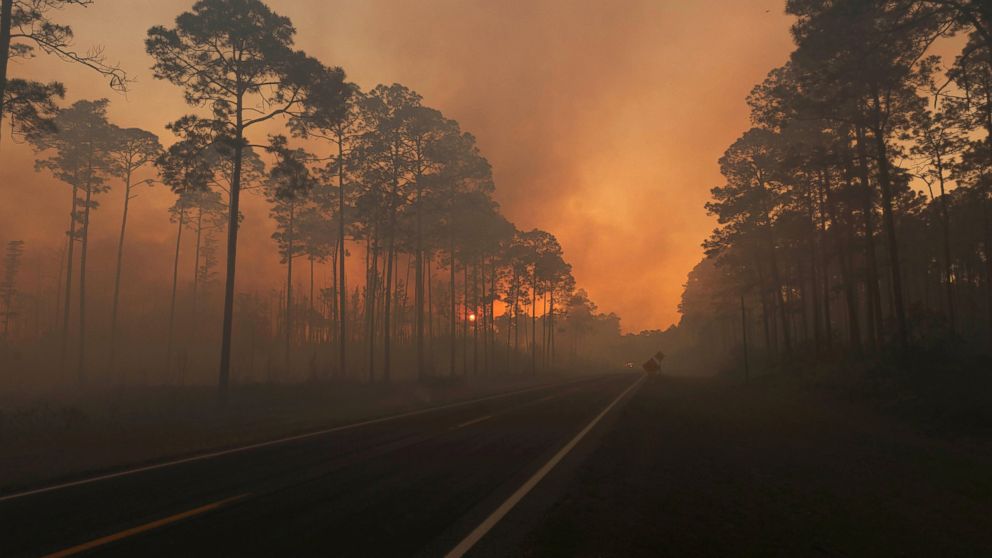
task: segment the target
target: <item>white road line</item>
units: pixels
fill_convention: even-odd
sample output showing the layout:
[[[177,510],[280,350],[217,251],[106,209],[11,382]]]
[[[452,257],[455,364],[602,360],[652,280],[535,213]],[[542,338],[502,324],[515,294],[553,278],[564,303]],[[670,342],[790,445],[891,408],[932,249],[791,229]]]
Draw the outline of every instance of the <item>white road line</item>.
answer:
[[[12,494],[0,497],[0,503],[25,497],[132,475],[136,474],[224,456],[301,440],[362,427],[463,406],[490,400],[498,399],[538,390],[568,386],[592,380],[589,378],[584,378],[579,380],[558,384],[536,386],[499,394],[417,410],[346,425],[225,450],[217,451],[113,473]]]
[[[642,385],[647,376],[643,376],[617,397],[568,443],[560,450],[477,527],[453,549],[446,554],[446,558],[461,558],[476,544],[532,490],[604,417],[626,396]]]
[[[489,415],[482,417],[465,422],[458,425],[452,428],[452,430],[456,430],[485,421],[491,419],[494,415]]]

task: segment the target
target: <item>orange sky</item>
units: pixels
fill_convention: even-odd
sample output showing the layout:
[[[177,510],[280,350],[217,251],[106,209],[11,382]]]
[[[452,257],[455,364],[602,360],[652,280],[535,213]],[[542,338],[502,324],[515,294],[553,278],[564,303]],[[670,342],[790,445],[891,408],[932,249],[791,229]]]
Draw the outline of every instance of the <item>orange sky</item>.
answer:
[[[272,8],[293,20],[298,29],[298,46],[329,64],[343,66],[351,79],[367,89],[381,82],[403,82],[474,134],[495,168],[499,200],[506,215],[522,229],[540,227],[558,235],[578,280],[602,310],[621,314],[625,331],[662,328],[679,319],[676,310],[686,274],[701,256],[700,244],[713,225],[703,209],[710,188],[721,181],[716,162],[723,150],[748,126],[744,96],[769,70],[785,61],[791,48],[783,0],[418,0],[269,0]],[[74,26],[79,47],[101,44],[137,80],[125,98],[112,93],[90,72],[45,58],[12,64],[10,75],[62,80],[69,87],[68,101],[106,96],[112,99],[111,118],[118,125],[143,127],[165,136],[164,124],[188,111],[177,88],[152,78],[142,41],[149,26],[170,23],[192,0],[97,0],[92,8],[67,10],[60,18]],[[53,261],[67,221],[69,191],[46,175],[33,173],[31,151],[5,137],[0,148],[0,189],[4,200],[0,242],[19,237],[45,250],[45,261]],[[130,254],[135,281],[162,278],[174,233],[164,212],[173,197],[161,189],[145,191],[135,202],[131,243],[143,252]],[[263,201],[249,199],[239,252],[239,289],[272,287],[281,278]],[[117,192],[110,192],[92,221],[95,267],[110,263],[120,208]]]

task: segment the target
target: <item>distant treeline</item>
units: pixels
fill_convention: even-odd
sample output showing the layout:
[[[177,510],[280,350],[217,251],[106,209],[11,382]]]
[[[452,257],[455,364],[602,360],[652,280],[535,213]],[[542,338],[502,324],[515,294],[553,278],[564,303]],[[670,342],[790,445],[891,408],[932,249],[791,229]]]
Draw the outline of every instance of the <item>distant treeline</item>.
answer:
[[[294,26],[259,0],[200,0],[170,26],[153,26],[145,40],[156,78],[176,85],[193,111],[168,123],[172,144],[165,147],[153,133],[108,122],[106,99],[60,105],[66,87],[6,77],[6,60],[39,50],[94,69],[120,90],[130,81],[124,70],[106,64],[99,50],[81,58],[73,48],[71,28],[54,23],[50,16],[79,0],[3,0],[2,111],[10,128],[38,150],[37,169],[64,182],[71,205],[54,312],[51,321],[16,312],[16,268],[22,245],[10,252],[2,297],[7,362],[19,368],[61,371],[63,382],[186,382],[189,369],[215,368],[223,393],[234,369],[240,380],[334,377],[367,381],[388,381],[397,374],[418,379],[511,370],[531,372],[581,362],[589,334],[601,334],[599,359],[621,339],[617,317],[601,315],[575,283],[558,241],[548,231],[520,231],[499,212],[491,168],[470,135],[403,85],[380,85],[367,92],[346,81],[344,72],[294,49]],[[165,184],[176,194],[170,212],[176,235],[169,299],[160,302],[155,339],[135,337],[121,291],[128,278],[127,256],[129,227],[128,209],[136,189],[150,183]],[[241,213],[242,193],[264,194],[277,231],[271,236],[285,266],[285,282],[270,294],[238,292],[235,280],[239,223],[259,216]],[[94,271],[114,277],[110,308],[89,308],[90,224],[108,194],[124,198],[115,268]],[[180,269],[184,235],[193,235],[193,269]],[[331,266],[331,284],[315,283],[315,266]],[[94,326],[93,312],[110,312],[109,327]],[[363,275],[348,274],[356,258],[363,263]]]
[[[754,126],[728,148],[720,163],[726,182],[713,190],[707,209],[720,223],[705,244],[708,257],[691,273],[682,302],[682,330],[738,356],[745,324],[753,346],[775,363],[797,356],[827,357],[909,352],[938,348],[978,354],[992,347],[992,49],[992,9],[987,1],[831,0],[789,0],[786,10],[797,18],[792,30],[796,45],[788,63],[772,72],[747,98]],[[952,40],[965,46],[951,62],[933,55],[934,44]]]

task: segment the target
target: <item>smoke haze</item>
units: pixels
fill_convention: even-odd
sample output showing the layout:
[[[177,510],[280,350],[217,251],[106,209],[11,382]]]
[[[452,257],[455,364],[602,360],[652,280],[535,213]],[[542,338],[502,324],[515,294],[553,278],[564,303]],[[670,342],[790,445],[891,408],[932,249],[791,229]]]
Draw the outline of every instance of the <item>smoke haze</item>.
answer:
[[[394,81],[406,84],[473,134],[495,168],[498,198],[506,215],[523,229],[538,227],[553,232],[560,240],[577,279],[603,311],[620,314],[625,331],[666,327],[678,319],[676,308],[686,275],[702,254],[698,243],[714,225],[702,209],[710,188],[721,181],[715,159],[748,122],[743,96],[768,70],[784,61],[790,49],[789,22],[778,0],[751,0],[738,2],[629,0],[618,3],[567,0],[509,1],[463,0],[330,2],[314,0],[273,0],[270,5],[297,25],[299,47],[332,65],[339,65],[363,88]],[[49,59],[12,64],[11,76],[63,80],[69,88],[67,103],[84,98],[111,97],[110,120],[155,131],[171,143],[163,125],[188,111],[177,88],[153,79],[142,43],[150,26],[170,22],[193,2],[138,0],[99,3],[59,15],[72,23],[81,47],[99,43],[137,79],[126,99],[115,95],[84,69]],[[44,258],[51,277],[55,272],[71,199],[67,187],[44,173],[34,173],[31,149],[4,139],[0,177],[5,203],[21,208],[0,224],[0,241],[18,238],[28,242],[25,270]],[[128,240],[129,278],[123,298],[137,305],[153,283],[167,286],[174,229],[165,210],[175,197],[163,187],[145,188],[132,206],[135,225]],[[239,255],[239,290],[272,289],[282,278],[266,204],[259,196],[247,196]],[[108,269],[113,256],[121,200],[117,189],[102,195],[92,223],[94,269]],[[98,298],[106,288],[98,282],[92,294]]]

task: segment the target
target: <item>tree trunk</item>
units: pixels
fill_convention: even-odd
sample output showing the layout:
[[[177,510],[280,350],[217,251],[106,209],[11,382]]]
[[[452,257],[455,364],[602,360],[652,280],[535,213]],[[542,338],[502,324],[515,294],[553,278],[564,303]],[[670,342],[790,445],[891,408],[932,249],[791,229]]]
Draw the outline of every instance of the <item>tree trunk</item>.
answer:
[[[225,296],[223,315],[221,353],[219,375],[219,393],[222,402],[226,400],[229,387],[235,289],[235,282],[241,182],[243,150],[244,150],[243,97],[238,95],[235,112],[236,116],[234,153],[229,208],[227,256],[226,261]]]
[[[497,340],[495,308],[496,292],[496,282],[497,272],[495,255],[491,261],[490,270],[490,291],[489,306],[490,326],[491,348],[491,359],[496,360],[496,344]]]
[[[761,264],[759,260],[755,266],[758,277],[758,288],[759,296],[762,308],[762,318],[766,357],[770,357],[773,353],[775,348],[775,343],[771,333],[771,325],[769,317],[770,312],[767,298],[767,294],[763,274],[761,271]]]
[[[536,375],[537,369],[537,357],[536,328],[537,330],[536,306],[538,294],[538,287],[536,271],[536,264],[532,274],[532,299],[531,332],[531,373]]]
[[[845,290],[845,298],[847,305],[849,342],[855,355],[861,355],[863,350],[861,337],[857,293],[852,270],[853,264],[849,247],[852,235],[849,223],[846,219],[842,224],[837,218],[836,205],[831,189],[827,189],[825,193],[825,202],[832,226],[839,229],[839,233],[833,236],[835,245],[841,265],[841,272]]]
[[[415,341],[417,376],[420,381],[424,380],[426,376],[424,334],[424,268],[423,224],[422,191],[420,165],[418,164],[417,174],[415,183],[416,187],[416,238],[415,255],[416,263],[415,286]]]
[[[773,227],[774,225],[769,210],[766,214],[765,238],[767,246],[770,266],[771,277],[775,294],[775,298],[782,327],[783,340],[785,349],[786,356],[791,355],[791,338],[789,322],[783,292],[783,284],[780,273],[776,251],[776,245]],[[759,177],[759,184],[761,189],[765,190],[766,186],[763,178]]]
[[[745,384],[748,384],[750,379],[750,372],[747,324],[747,313],[745,305],[745,301],[743,293],[740,296],[741,324],[741,330],[742,346],[744,370],[744,376]]]
[[[330,311],[330,322],[328,326],[327,336],[322,338],[322,342],[332,342],[332,340],[337,339],[338,329],[340,327],[339,314],[340,310],[339,305],[339,280],[337,264],[339,255],[338,250],[339,246],[336,244],[335,248],[332,252],[331,271],[331,296],[327,303]],[[323,327],[321,327],[321,335],[324,336]],[[340,369],[336,373],[341,374]]]
[[[308,312],[306,322],[306,343],[313,343],[315,340],[315,329],[313,325],[313,317],[315,313],[314,295],[315,279],[315,257],[311,254],[308,255],[309,265],[309,282],[308,305]]]
[[[986,272],[986,291],[988,320],[990,341],[992,341],[992,203],[986,193],[984,205],[985,237],[984,241]]]
[[[83,384],[86,380],[85,358],[86,354],[86,274],[88,250],[88,239],[90,215],[92,200],[92,187],[90,183],[86,188],[85,204],[83,209],[82,230],[82,237],[80,261],[79,306],[78,356],[77,371],[79,383]]]
[[[818,204],[820,216],[819,224],[821,267],[823,285],[823,304],[826,348],[828,352],[832,352],[833,346],[833,337],[831,303],[830,258],[827,248],[829,244],[826,210],[826,199],[829,195],[831,184],[829,169],[824,174],[824,179],[821,185],[821,189],[818,195]],[[833,235],[836,236],[836,230]]]
[[[455,245],[454,231],[449,231],[450,277],[450,330],[451,334],[450,347],[449,373],[452,378],[455,374],[456,342],[456,302],[455,298],[456,294]]]
[[[940,210],[941,214],[943,259],[945,279],[945,285],[948,309],[948,316],[951,333],[953,334],[957,331],[956,324],[957,323],[954,296],[954,288],[950,242],[950,223],[945,186],[944,167],[942,158],[938,155],[936,159],[939,185],[941,197]]]
[[[384,317],[383,321],[384,335],[384,340],[383,349],[384,353],[383,372],[383,379],[387,384],[391,378],[391,340],[392,334],[391,329],[392,307],[393,275],[393,269],[395,246],[395,230],[396,222],[394,209],[392,213],[387,251],[384,290]]]
[[[511,332],[513,328],[513,306],[510,302],[515,291],[516,274],[514,269],[512,282],[508,288],[504,314],[506,324],[507,336],[506,334],[505,368],[504,373],[508,374],[510,372],[512,363],[511,358]]]
[[[60,319],[62,308],[62,291],[61,287],[65,272],[65,260],[68,246],[64,246],[58,256],[59,268],[54,289],[56,297],[54,309],[54,313],[52,317],[52,324],[51,332],[53,333],[59,329]],[[67,243],[71,242],[68,238],[67,232]]]
[[[509,374],[512,369],[512,342],[513,320],[514,322],[512,306],[508,306],[504,314],[505,320],[507,325],[506,344],[505,370],[504,373]]]
[[[337,281],[338,298],[339,372],[343,377],[347,377],[347,364],[346,347],[347,343],[346,310],[346,290],[345,260],[346,256],[345,237],[345,222],[344,169],[343,146],[344,141],[343,134],[339,132],[338,137],[339,156],[338,161],[338,180],[339,184],[338,205],[338,270],[339,277]]]
[[[426,265],[425,276],[427,291],[427,299],[426,303],[427,311],[427,354],[430,360],[430,370],[433,371],[435,365],[433,348],[434,336],[434,320],[432,286],[433,283],[431,265],[431,261],[434,257],[427,257],[425,263]]]
[[[889,255],[894,311],[896,319],[898,343],[904,352],[909,347],[909,334],[903,295],[903,290],[901,268],[895,222],[892,187],[890,173],[887,142],[884,136],[884,130],[876,113],[876,122],[873,132],[875,142],[878,167],[879,181],[881,187],[883,216]],[[876,112],[880,109],[878,95],[875,99]]]
[[[882,318],[877,257],[875,249],[874,218],[874,207],[872,191],[869,180],[868,159],[865,133],[862,127],[858,127],[856,134],[859,163],[858,167],[862,189],[863,213],[865,232],[866,271],[865,275],[866,287],[866,309],[868,336],[867,335],[869,350],[875,351],[881,342]]]
[[[294,236],[295,230],[295,202],[291,201],[289,205],[289,218],[287,234],[287,252],[286,256],[287,264],[287,275],[285,319],[284,360],[285,372],[288,378],[292,373],[292,361],[291,356],[293,328],[293,264],[295,248],[295,240]]]
[[[810,339],[808,300],[817,296],[816,291],[807,284],[806,270],[799,259],[796,266],[796,286],[799,294],[794,294],[791,288],[786,289],[786,301],[789,306],[798,308],[799,317],[798,324],[790,328],[797,340],[801,339],[804,343],[808,343]],[[728,351],[732,347],[730,339],[733,329],[729,323],[724,331],[725,346]],[[819,354],[820,347],[816,347],[816,354]],[[810,283],[816,283],[811,278]]]
[[[202,206],[197,208],[197,215],[195,227],[195,235],[193,281],[192,289],[191,312],[192,323],[190,325],[190,334],[193,339],[197,339],[197,326],[199,287],[199,279],[200,275],[199,264],[201,257],[202,234],[203,226],[202,220],[203,216],[203,211]]]
[[[374,240],[371,243],[371,261],[368,273],[369,278],[366,284],[366,319],[368,326],[368,376],[370,383],[375,383],[375,344],[376,338],[375,319],[377,298],[378,280],[378,233],[376,228]]]
[[[2,127],[3,121],[7,108],[4,103],[6,91],[8,66],[10,57],[11,31],[12,23],[13,0],[2,0],[2,4],[0,4],[0,135],[2,135]]]
[[[819,288],[817,259],[818,253],[825,252],[825,245],[821,242],[819,251],[817,247],[817,227],[813,200],[811,194],[807,198],[807,215],[809,223],[809,263],[812,287],[811,292],[815,351],[818,356],[822,353],[823,327],[820,303],[818,293]],[[820,180],[821,190],[824,178],[821,173]],[[824,287],[824,293],[828,293],[828,287]],[[829,298],[824,299],[828,304]],[[807,307],[803,303],[803,308]],[[823,278],[826,279],[826,273]]]
[[[555,286],[552,284],[549,294],[549,350],[550,366],[553,370],[556,366],[555,341],[555,317],[554,294]]]
[[[168,330],[167,343],[167,351],[165,363],[166,380],[171,370],[171,361],[173,350],[175,313],[177,294],[178,276],[181,242],[183,229],[185,225],[185,208],[181,208],[179,216],[178,227],[175,247],[171,296]]]
[[[986,289],[987,301],[987,310],[989,322],[989,336],[992,341],[992,201],[990,197],[992,190],[987,186],[983,196],[985,235]],[[986,80],[985,88],[986,94],[986,106],[985,123],[987,135],[985,140],[988,148],[988,155],[992,161],[992,89]],[[992,39],[986,41],[992,44]]]
[[[541,365],[543,369],[549,369],[549,358],[550,336],[549,307],[548,309],[550,291],[552,288],[549,283],[548,290],[544,293],[543,300],[542,331],[542,340]]]
[[[71,309],[71,300],[73,276],[74,258],[74,251],[76,239],[76,229],[78,205],[78,188],[73,185],[72,192],[72,202],[70,216],[70,225],[68,233],[68,243],[66,263],[66,272],[65,295],[63,310],[62,336],[60,342],[60,368],[64,373],[66,359],[68,350],[69,328],[69,324]]]
[[[775,300],[778,310],[782,331],[785,354],[787,357],[791,355],[792,347],[790,328],[786,303],[783,292],[783,284],[780,273],[776,251],[774,238],[770,224],[767,232],[768,240],[769,256],[771,276],[775,293]]]
[[[414,254],[406,254],[407,263],[403,278],[400,279],[399,268],[403,252],[397,248],[395,281],[396,287],[395,297],[397,302],[397,308],[394,320],[394,339],[399,342],[409,343],[412,348],[414,342],[413,325],[413,305],[410,298],[410,276],[413,270]],[[409,326],[409,335],[407,335],[407,326]]]
[[[478,315],[479,303],[479,261],[478,259],[473,267],[473,278],[472,282],[473,288],[473,292],[472,296],[473,302],[473,314],[476,318],[472,321],[473,333],[473,375],[478,377],[479,345],[478,347],[479,335],[479,324],[480,316]]]
[[[468,257],[463,266],[463,310],[461,350],[462,354],[462,368],[463,376],[468,376],[468,349],[467,345],[468,341],[469,325],[469,299],[468,295],[469,287],[469,275],[468,271],[469,265]]]
[[[482,313],[483,372],[488,376],[490,373],[489,348],[489,330],[491,318],[489,311],[487,300],[486,269],[486,258],[484,254],[480,259],[481,291],[481,298],[478,302]]]
[[[518,364],[520,355],[520,306],[517,302],[514,306],[513,318],[514,338],[514,364]]]

